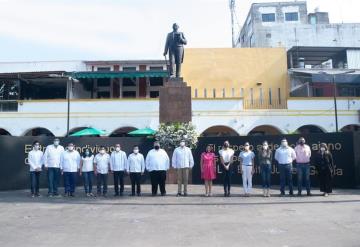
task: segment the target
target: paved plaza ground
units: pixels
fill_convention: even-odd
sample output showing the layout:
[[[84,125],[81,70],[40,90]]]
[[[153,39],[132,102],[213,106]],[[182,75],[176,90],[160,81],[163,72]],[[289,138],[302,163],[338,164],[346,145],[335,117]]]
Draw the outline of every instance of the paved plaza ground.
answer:
[[[83,189],[79,187],[75,198],[30,198],[27,191],[0,192],[0,247],[12,246],[16,247],[25,246],[49,247],[98,246],[201,246],[277,246],[286,247],[309,246],[360,247],[360,190],[337,190],[328,198],[322,197],[318,191],[314,189],[312,197],[278,197],[278,191],[274,189],[272,198],[262,198],[260,189],[253,190],[255,195],[249,198],[242,197],[242,187],[235,187],[232,191],[233,196],[229,198],[222,197],[222,186],[214,187],[214,196],[210,198],[203,197],[203,186],[190,185],[190,197],[176,197],[176,185],[167,185],[168,197],[150,197],[150,186],[146,185],[143,187],[144,197],[130,197],[114,198],[110,189],[108,198],[87,198],[82,194]],[[130,187],[126,187],[127,195]],[[42,190],[43,196],[47,192]]]

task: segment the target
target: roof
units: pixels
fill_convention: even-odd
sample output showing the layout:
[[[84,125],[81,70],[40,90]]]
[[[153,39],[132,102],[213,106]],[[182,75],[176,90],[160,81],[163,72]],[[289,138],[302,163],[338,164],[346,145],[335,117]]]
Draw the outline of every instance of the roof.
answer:
[[[309,65],[318,65],[329,60],[330,59],[335,57],[342,53],[346,53],[346,50],[353,49],[360,49],[360,47],[326,47],[306,46],[294,46],[287,52],[288,56],[288,58],[289,62],[292,54],[293,63],[294,65],[298,63],[298,58],[304,58],[306,64]]]
[[[72,61],[40,61],[18,62],[0,62],[0,73],[6,73],[27,72],[36,72],[59,71],[82,71],[86,70],[86,66],[84,62],[71,60]]]
[[[133,78],[154,77],[167,77],[169,72],[165,71],[135,71],[123,72],[121,71],[117,72],[113,72],[111,71],[107,72],[103,71],[105,72],[78,72],[66,73],[70,76],[77,79],[86,79],[107,78]]]
[[[319,83],[331,83],[334,78],[336,83],[339,83],[356,84],[360,84],[360,70],[338,69],[321,69],[323,70],[317,69],[291,69],[290,68],[289,73],[294,73],[294,74],[298,73],[300,77],[307,75],[310,79],[311,77],[312,82]],[[295,78],[298,75],[294,75]]]

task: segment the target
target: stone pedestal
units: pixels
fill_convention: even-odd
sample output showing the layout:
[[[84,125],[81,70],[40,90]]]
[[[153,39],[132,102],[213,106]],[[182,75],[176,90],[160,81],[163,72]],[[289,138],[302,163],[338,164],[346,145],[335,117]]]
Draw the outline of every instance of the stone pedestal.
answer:
[[[186,82],[184,82],[182,78],[169,78],[164,84],[164,85],[160,90],[160,108],[159,110],[160,114],[159,123],[172,123],[179,122],[186,123],[192,121],[192,116],[191,93],[191,87],[187,86]]]
[[[160,98],[159,113],[160,111],[159,122],[162,123],[187,123],[192,121],[192,115],[191,92],[191,87],[187,86],[186,82],[184,82],[182,78],[169,78],[164,84],[164,85],[160,90]],[[171,184],[175,184],[177,181],[177,175],[175,169],[171,168],[167,173],[167,183]],[[168,152],[170,160],[172,156],[172,152]]]

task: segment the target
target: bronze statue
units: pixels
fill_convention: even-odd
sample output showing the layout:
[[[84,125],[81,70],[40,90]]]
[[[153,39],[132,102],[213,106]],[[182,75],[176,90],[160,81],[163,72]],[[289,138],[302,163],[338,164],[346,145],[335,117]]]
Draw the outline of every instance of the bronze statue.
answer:
[[[179,78],[181,73],[181,64],[183,63],[184,55],[184,47],[187,43],[183,33],[182,32],[178,32],[179,27],[178,24],[174,23],[173,26],[173,32],[169,33],[167,36],[165,48],[164,53],[165,59],[168,52],[169,52],[170,72],[170,77],[175,77]],[[176,68],[176,73],[175,70],[175,66]]]

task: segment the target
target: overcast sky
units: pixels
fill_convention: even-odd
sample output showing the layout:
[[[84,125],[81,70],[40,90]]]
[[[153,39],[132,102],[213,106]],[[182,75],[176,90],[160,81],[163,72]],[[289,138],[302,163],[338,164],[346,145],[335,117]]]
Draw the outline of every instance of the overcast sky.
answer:
[[[68,60],[131,59],[161,59],[166,33],[171,31],[172,22],[178,22],[188,41],[188,47],[231,47],[231,36],[230,13],[227,0],[0,0],[0,61]],[[330,11],[330,22],[360,22],[359,12],[360,6],[360,0],[308,0],[308,11],[313,11],[317,6],[322,11]],[[244,21],[252,2],[271,2],[268,0],[237,0],[237,18],[241,26]]]

